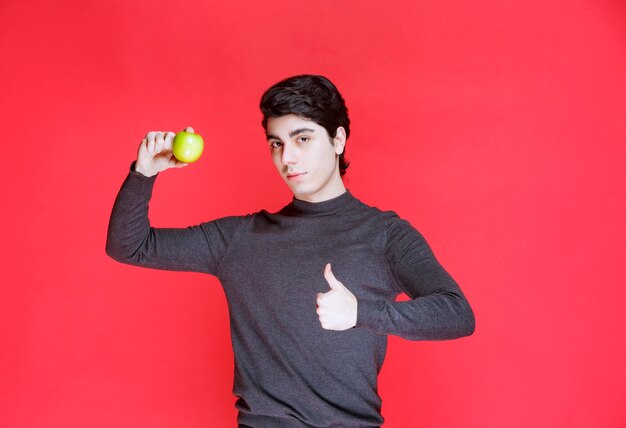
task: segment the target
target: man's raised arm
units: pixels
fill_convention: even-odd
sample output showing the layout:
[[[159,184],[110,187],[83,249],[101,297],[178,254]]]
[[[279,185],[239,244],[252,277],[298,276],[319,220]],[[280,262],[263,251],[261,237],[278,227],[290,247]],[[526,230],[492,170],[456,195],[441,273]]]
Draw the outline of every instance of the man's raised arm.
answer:
[[[137,160],[131,164],[131,168],[116,198],[112,211],[108,228],[106,247],[106,253],[115,260],[123,263],[150,268],[181,271],[193,271],[215,274],[218,269],[217,265],[226,246],[225,238],[231,235],[232,229],[237,226],[234,220],[215,221],[185,228],[151,228],[148,213],[148,206],[157,174],[170,168],[179,168],[189,165],[177,160],[172,153],[173,132],[156,132],[148,133],[139,146]],[[188,127],[186,132],[193,132],[193,128]]]

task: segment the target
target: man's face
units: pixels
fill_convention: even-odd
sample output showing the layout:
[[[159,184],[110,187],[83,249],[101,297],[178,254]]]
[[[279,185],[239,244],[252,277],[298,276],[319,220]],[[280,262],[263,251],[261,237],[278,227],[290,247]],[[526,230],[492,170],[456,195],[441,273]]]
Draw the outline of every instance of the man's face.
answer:
[[[297,199],[312,202],[319,202],[330,199],[344,193],[345,189],[340,175],[338,163],[338,155],[342,153],[345,142],[345,132],[342,127],[338,128],[337,137],[331,140],[325,128],[310,120],[305,119],[293,114],[267,119],[267,140],[270,147],[272,159],[276,168]]]

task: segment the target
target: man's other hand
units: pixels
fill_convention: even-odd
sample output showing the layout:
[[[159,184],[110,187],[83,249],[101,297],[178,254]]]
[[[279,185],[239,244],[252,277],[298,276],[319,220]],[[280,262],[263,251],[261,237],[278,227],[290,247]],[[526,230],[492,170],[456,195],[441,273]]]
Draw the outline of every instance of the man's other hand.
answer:
[[[324,329],[331,330],[345,330],[355,326],[357,319],[357,299],[341,282],[336,279],[331,269],[330,262],[325,266],[324,276],[329,285],[331,290],[325,293],[317,293],[317,312],[321,324]]]

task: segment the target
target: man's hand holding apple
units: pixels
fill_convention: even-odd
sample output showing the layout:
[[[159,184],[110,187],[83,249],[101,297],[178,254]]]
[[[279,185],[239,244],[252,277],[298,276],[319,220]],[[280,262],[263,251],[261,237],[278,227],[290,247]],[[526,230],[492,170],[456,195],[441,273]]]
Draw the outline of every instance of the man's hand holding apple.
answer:
[[[147,177],[153,176],[170,168],[181,168],[187,166],[189,162],[184,162],[176,158],[173,153],[173,140],[176,135],[174,132],[150,131],[142,141],[139,146],[135,167],[135,171],[140,173]],[[187,127],[184,132],[194,134],[193,128]]]

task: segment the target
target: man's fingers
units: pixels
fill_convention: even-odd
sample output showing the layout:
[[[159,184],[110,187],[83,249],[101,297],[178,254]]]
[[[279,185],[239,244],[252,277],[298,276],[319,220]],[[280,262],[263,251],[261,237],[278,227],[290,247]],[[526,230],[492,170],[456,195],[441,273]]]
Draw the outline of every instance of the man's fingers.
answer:
[[[155,145],[154,149],[156,153],[160,153],[163,149],[165,142],[164,133],[162,132],[158,132],[155,136]]]
[[[165,135],[164,144],[164,149],[169,150],[172,148],[173,137],[174,138],[175,137],[175,133],[171,132],[167,132]]]
[[[173,155],[172,155],[168,162],[168,166],[170,167],[181,168],[188,166],[189,164],[176,159]]]
[[[318,307],[322,304],[322,300],[325,293],[317,293],[316,296],[316,303]]]
[[[148,152],[154,152],[155,142],[155,138],[156,132],[152,131],[150,133],[149,131],[146,137],[147,139],[147,146]]]

